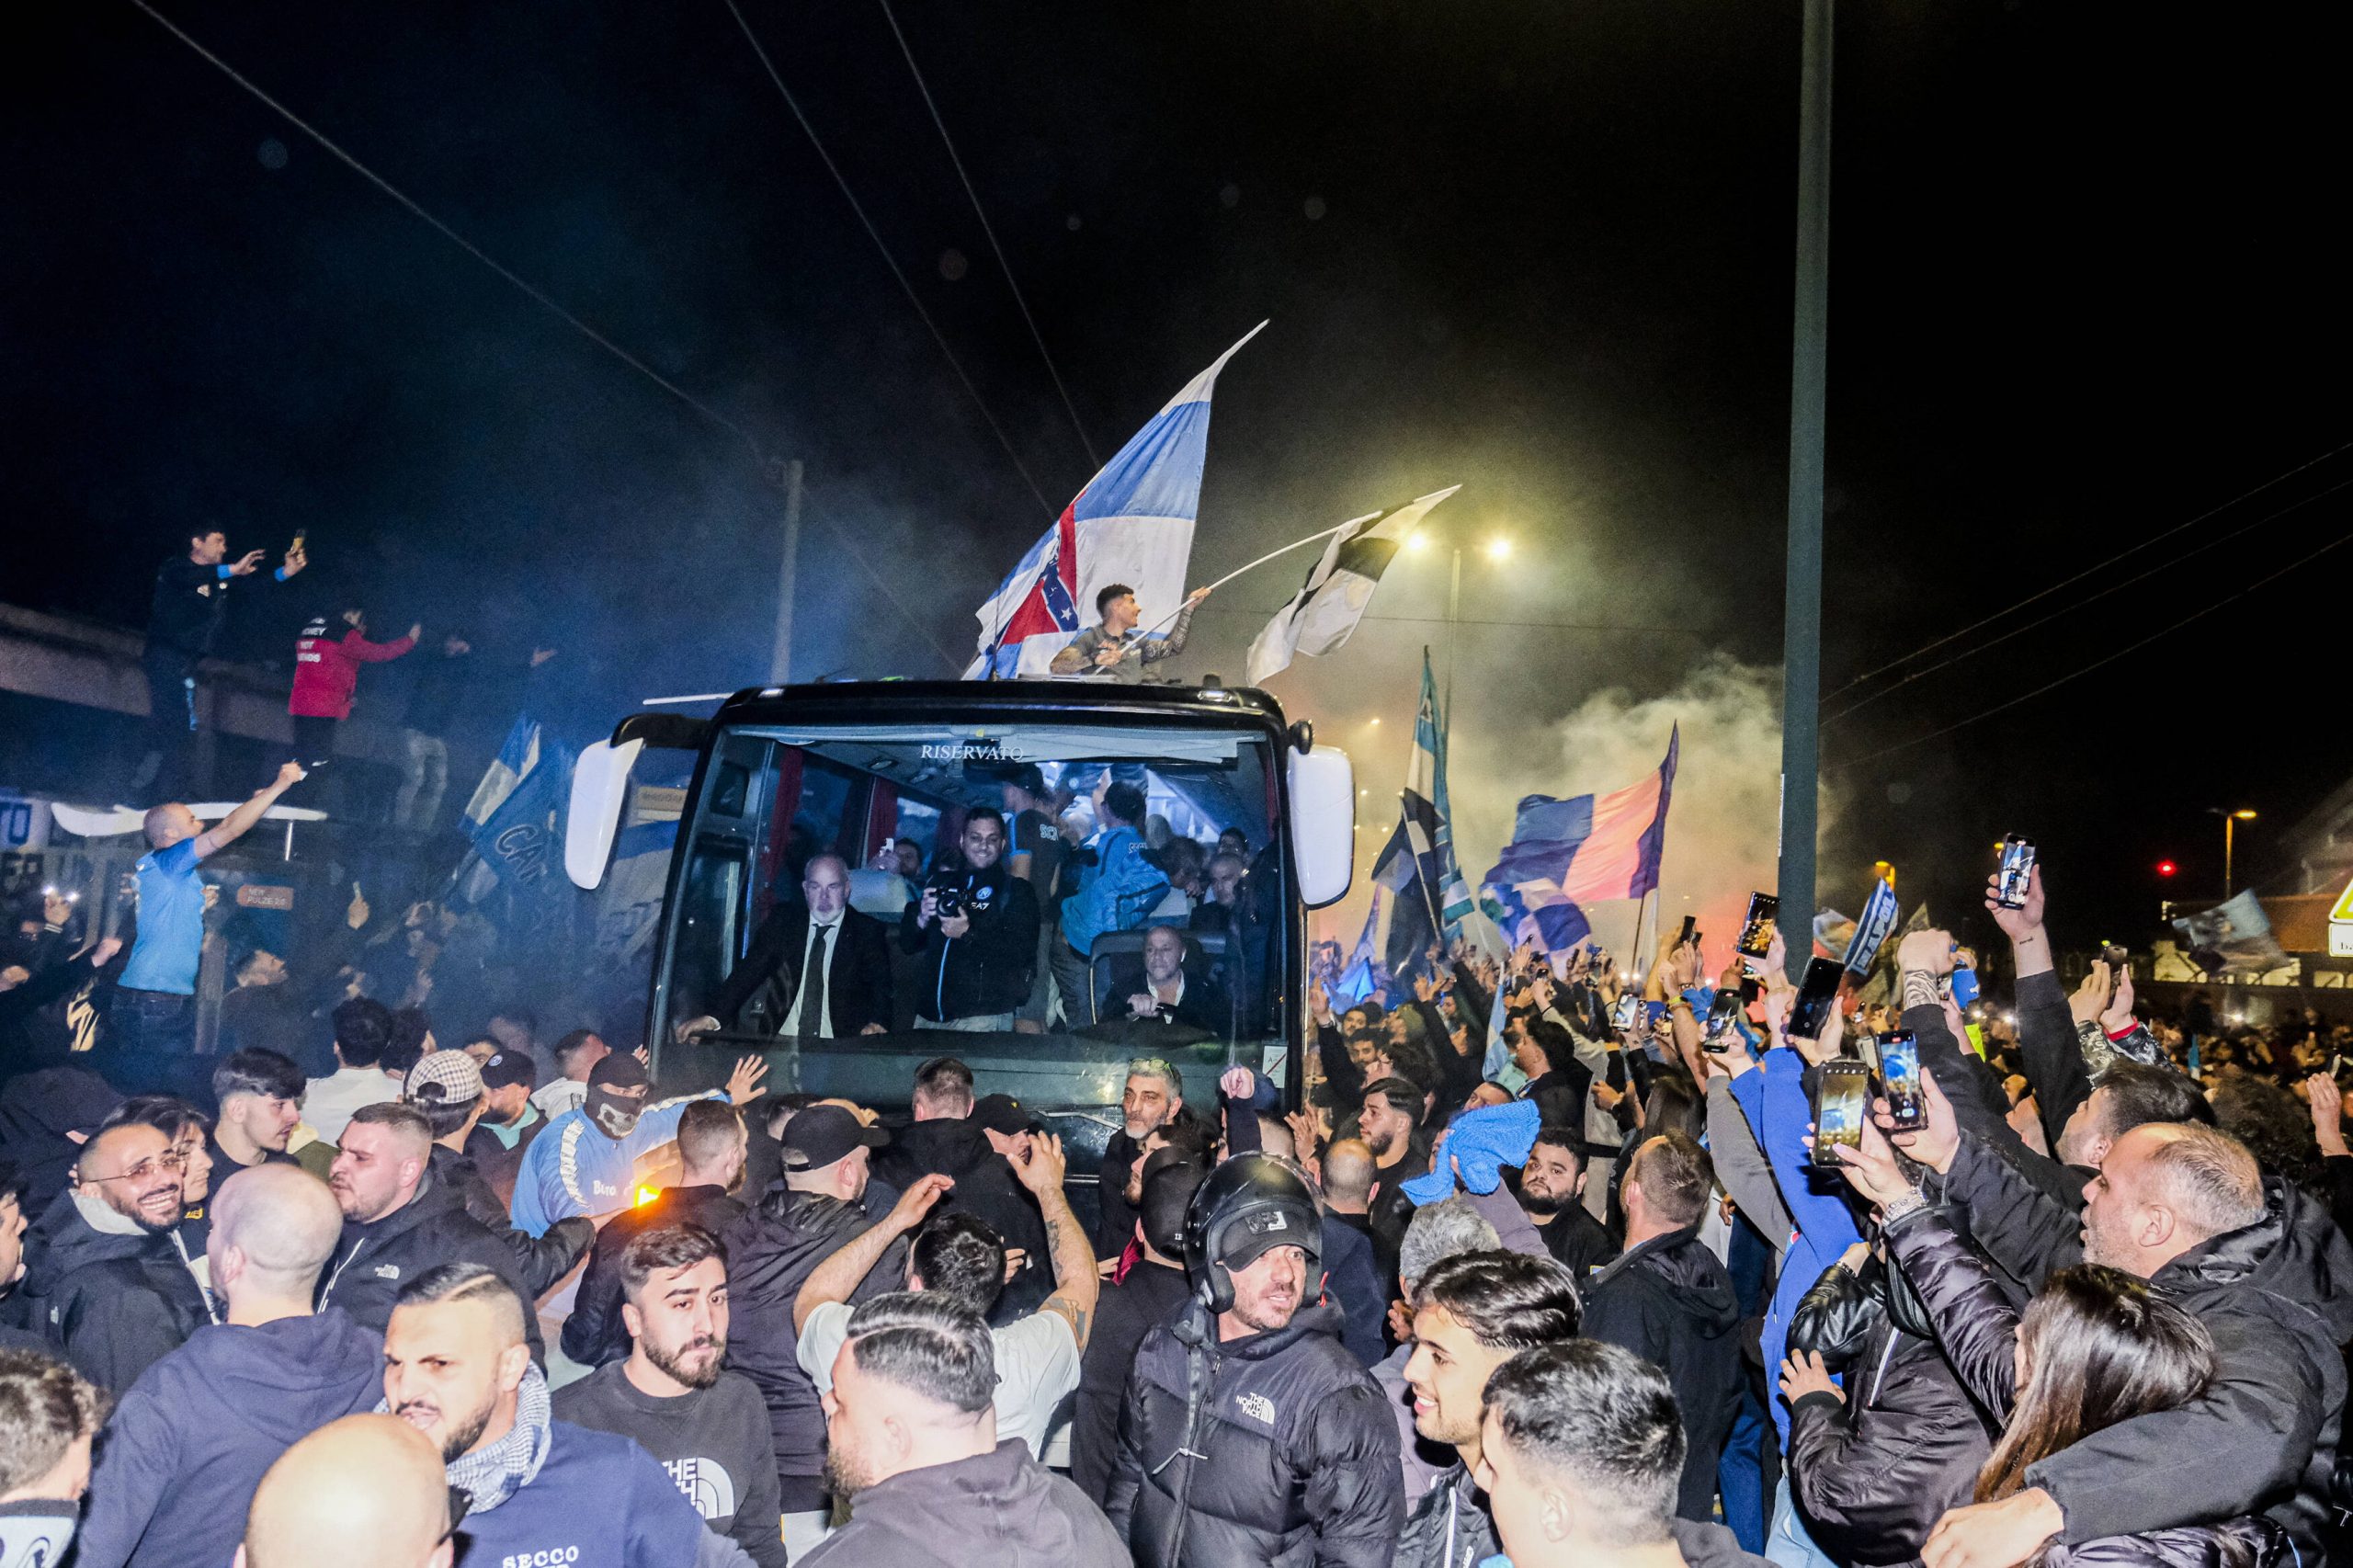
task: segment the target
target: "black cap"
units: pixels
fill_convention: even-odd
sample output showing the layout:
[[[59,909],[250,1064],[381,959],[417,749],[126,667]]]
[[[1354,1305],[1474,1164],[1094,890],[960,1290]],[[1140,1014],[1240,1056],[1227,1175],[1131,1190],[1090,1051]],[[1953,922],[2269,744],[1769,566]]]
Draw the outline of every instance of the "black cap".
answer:
[[[1039,1123],[1012,1096],[997,1093],[983,1096],[976,1101],[968,1119],[983,1129],[1006,1135],[1013,1135],[1038,1130]]]
[[[588,1080],[588,1087],[627,1088],[650,1086],[650,1077],[645,1068],[632,1053],[612,1050],[594,1065]]]
[[[483,1062],[480,1074],[486,1088],[494,1090],[516,1085],[531,1086],[537,1082],[537,1064],[528,1053],[518,1051],[501,1051],[493,1054]]]
[[[843,1159],[858,1147],[878,1148],[889,1142],[889,1134],[879,1127],[870,1129],[847,1109],[835,1105],[817,1105],[800,1111],[792,1117],[780,1140],[785,1167],[791,1170],[823,1169]]]

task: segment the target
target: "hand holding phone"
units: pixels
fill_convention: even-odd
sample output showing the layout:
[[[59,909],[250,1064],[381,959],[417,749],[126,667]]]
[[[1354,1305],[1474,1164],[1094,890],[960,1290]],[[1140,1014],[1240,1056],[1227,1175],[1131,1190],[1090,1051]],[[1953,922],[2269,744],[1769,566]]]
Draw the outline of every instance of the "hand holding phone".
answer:
[[[1898,1030],[1878,1037],[1879,1071],[1890,1117],[1888,1127],[1894,1131],[1917,1131],[1927,1125],[1925,1092],[1922,1085],[1916,1040],[1910,1030]]]
[[[1870,1096],[1870,1077],[1869,1070],[1860,1061],[1839,1059],[1822,1063],[1817,1070],[1813,1109],[1814,1131],[1813,1165],[1823,1168],[1838,1168],[1839,1162],[1831,1151],[1841,1146],[1859,1149]]]

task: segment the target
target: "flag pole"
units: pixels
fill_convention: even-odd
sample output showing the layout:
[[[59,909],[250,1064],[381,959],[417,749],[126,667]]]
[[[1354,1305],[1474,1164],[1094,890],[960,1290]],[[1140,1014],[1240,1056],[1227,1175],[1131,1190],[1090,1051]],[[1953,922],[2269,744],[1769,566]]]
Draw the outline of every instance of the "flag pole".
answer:
[[[1282,546],[1224,575],[1199,591],[1205,593],[1213,591],[1245,574],[1286,553],[1328,538],[1346,529],[1381,516],[1376,513],[1355,518]],[[1174,620],[1185,607],[1181,606],[1154,624],[1135,633],[1138,638],[1149,635]]]

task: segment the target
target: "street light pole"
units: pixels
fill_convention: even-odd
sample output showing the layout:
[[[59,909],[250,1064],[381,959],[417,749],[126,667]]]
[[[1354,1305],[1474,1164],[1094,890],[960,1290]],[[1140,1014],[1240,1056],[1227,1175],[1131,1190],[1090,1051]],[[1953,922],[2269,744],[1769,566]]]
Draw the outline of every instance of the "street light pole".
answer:
[[[1779,893],[1786,919],[1810,919],[1814,909],[1819,760],[1818,748],[1824,425],[1826,394],[1827,254],[1831,146],[1833,0],[1804,0],[1785,597],[1785,675]]]
[[[1459,607],[1462,558],[1462,549],[1458,544],[1452,551],[1451,575],[1449,600],[1446,683],[1444,696],[1445,710],[1440,728],[1450,731],[1453,682],[1457,642],[1459,639]]]
[[[770,684],[781,686],[790,682],[800,527],[803,487],[804,465],[801,459],[793,459],[771,465],[771,476],[786,493],[779,593],[769,676]]]
[[[2256,821],[2257,813],[2250,809],[2225,810],[2221,808],[2209,808],[2223,818],[2225,834],[2225,857],[2224,863],[2225,880],[2224,901],[2228,900],[2234,892],[2233,867],[2234,831],[2235,824],[2239,820]]]

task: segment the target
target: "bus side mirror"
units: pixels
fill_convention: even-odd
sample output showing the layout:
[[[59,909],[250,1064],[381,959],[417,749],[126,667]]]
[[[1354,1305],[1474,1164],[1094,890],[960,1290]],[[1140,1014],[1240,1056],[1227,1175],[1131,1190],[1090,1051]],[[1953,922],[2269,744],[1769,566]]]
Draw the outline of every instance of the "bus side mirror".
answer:
[[[1351,884],[1355,859],[1356,794],[1352,765],[1347,752],[1336,747],[1316,745],[1312,751],[1287,754],[1289,805],[1293,854],[1302,901],[1309,908],[1321,908],[1345,897]]]
[[[631,739],[617,748],[608,741],[596,742],[580,754],[574,767],[566,821],[564,861],[566,874],[576,887],[592,891],[600,885],[618,831],[632,767],[643,747],[643,741]]]

